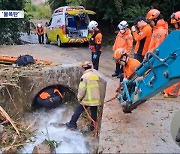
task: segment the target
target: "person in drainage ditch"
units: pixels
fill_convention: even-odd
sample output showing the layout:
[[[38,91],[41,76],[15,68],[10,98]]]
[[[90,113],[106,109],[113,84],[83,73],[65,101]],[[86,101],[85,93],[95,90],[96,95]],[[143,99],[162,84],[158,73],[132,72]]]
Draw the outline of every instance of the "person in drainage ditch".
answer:
[[[95,73],[92,68],[92,63],[88,62],[90,61],[85,61],[82,65],[83,70],[84,68],[84,73],[81,78],[80,81],[77,98],[80,103],[76,108],[74,113],[71,118],[70,122],[66,123],[66,127],[70,129],[76,129],[77,127],[77,121],[79,117],[83,111],[88,111],[86,110],[89,106],[90,107],[91,117],[90,117],[92,122],[91,123],[89,126],[89,128],[92,132],[96,127],[97,113],[97,109],[100,104],[100,97],[99,80],[99,76],[96,74]]]
[[[37,100],[38,106],[43,107],[48,109],[55,108],[61,104],[63,99],[63,96],[61,92],[56,88],[50,87],[51,88],[47,88],[40,93],[37,98]]]

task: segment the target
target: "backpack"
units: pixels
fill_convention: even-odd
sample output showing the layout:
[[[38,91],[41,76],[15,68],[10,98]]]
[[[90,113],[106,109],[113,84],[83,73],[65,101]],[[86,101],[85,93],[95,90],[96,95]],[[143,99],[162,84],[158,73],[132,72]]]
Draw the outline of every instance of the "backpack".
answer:
[[[20,55],[15,62],[15,64],[17,64],[19,66],[25,66],[29,64],[34,64],[35,62],[34,58],[30,55],[24,55],[22,56]]]

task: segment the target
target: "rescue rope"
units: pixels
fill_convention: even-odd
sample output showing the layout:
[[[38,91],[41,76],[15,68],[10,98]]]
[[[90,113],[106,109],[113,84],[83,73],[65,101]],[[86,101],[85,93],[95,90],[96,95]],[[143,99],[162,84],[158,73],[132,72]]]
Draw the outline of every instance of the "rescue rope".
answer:
[[[88,112],[86,108],[83,104],[81,104],[83,107],[86,113],[88,118],[89,118],[90,122],[91,120],[95,129],[94,131],[94,135],[95,139],[98,135],[98,123],[99,122],[94,121]],[[117,92],[116,95],[110,99],[104,102],[105,103],[109,102],[117,98],[118,94]],[[98,115],[97,120],[98,121],[99,117]],[[100,115],[101,115],[101,114],[100,113]]]
[[[88,117],[93,123],[94,129],[95,129],[94,132],[94,137],[96,138],[98,134],[98,127],[97,122],[92,119],[92,118],[89,114],[87,110],[83,104],[81,104],[83,107]]]
[[[118,93],[116,93],[116,95],[110,99],[106,101],[103,102],[106,103],[112,101],[116,99],[118,95]]]

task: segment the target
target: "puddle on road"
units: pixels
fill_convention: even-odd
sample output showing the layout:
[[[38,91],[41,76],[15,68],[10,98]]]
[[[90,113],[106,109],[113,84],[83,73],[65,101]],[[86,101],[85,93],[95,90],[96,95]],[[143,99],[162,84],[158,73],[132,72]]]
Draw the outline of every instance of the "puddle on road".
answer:
[[[37,129],[36,134],[35,132],[35,137],[31,138],[35,143],[24,146],[21,150],[22,153],[32,153],[34,146],[36,146],[40,144],[46,139],[51,141],[55,141],[56,143],[60,143],[60,144],[56,149],[56,153],[88,153],[89,151],[87,148],[86,144],[86,140],[82,133],[78,131],[73,131],[66,129],[65,125],[63,125],[59,126],[58,123],[62,124],[63,123],[68,122],[71,117],[73,110],[70,109],[66,107],[62,107],[64,108],[57,108],[52,110],[46,111],[44,110],[38,111],[32,114],[27,115],[25,119],[26,119],[27,123],[32,123],[32,121],[35,125],[35,128],[32,129]]]

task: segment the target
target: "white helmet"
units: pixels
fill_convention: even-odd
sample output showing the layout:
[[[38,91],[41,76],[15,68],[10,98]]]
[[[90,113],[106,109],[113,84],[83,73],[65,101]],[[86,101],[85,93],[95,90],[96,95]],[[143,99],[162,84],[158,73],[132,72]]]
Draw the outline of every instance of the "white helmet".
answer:
[[[118,26],[119,29],[122,30],[124,30],[127,26],[128,28],[128,24],[127,21],[124,21],[124,20],[120,22]]]
[[[98,25],[99,24],[95,21],[90,21],[89,25],[88,26],[89,31],[90,30],[94,30]]]
[[[41,26],[41,24],[39,24],[36,26],[40,28]]]

